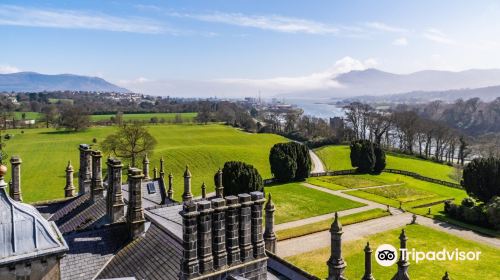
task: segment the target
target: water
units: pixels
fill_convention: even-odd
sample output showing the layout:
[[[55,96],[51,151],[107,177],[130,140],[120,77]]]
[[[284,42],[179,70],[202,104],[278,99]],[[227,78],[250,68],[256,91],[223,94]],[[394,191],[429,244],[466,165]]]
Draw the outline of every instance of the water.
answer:
[[[300,108],[304,110],[304,114],[322,118],[341,117],[345,116],[342,108],[337,106],[332,103],[336,102],[330,99],[326,100],[316,99],[317,100],[302,99],[285,99],[285,103],[293,104]]]

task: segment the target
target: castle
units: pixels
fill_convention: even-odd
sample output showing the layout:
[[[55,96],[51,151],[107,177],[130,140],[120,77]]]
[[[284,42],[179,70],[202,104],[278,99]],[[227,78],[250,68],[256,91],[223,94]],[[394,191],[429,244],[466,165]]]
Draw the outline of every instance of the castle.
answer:
[[[0,279],[180,279],[319,279],[275,255],[277,239],[274,230],[274,216],[275,208],[270,194],[267,203],[262,192],[243,193],[236,196],[224,196],[221,177],[213,195],[208,196],[203,185],[202,197],[192,197],[191,174],[187,166],[183,178],[184,187],[181,203],[173,199],[173,174],[166,176],[162,158],[159,171],[155,168],[150,179],[149,158],[144,157],[142,169],[127,168],[127,182],[122,182],[123,165],[119,159],[111,158],[106,159],[107,175],[104,179],[102,175],[102,154],[82,143],[79,147],[80,157],[78,179],[78,194],[73,182],[74,170],[70,162],[66,168],[65,200],[33,206],[22,203],[21,178],[21,158],[14,156],[10,159],[12,179],[8,194],[4,176],[8,169],[0,164]],[[342,227],[337,214],[331,228],[331,256],[327,263],[331,280],[344,279],[345,262],[342,257],[341,248]],[[363,280],[374,279],[371,272],[372,251],[368,244],[365,249],[365,274]],[[408,262],[400,258],[394,280],[408,279]],[[400,237],[402,249],[406,247],[406,238],[404,230]],[[222,176],[220,169],[217,176]]]

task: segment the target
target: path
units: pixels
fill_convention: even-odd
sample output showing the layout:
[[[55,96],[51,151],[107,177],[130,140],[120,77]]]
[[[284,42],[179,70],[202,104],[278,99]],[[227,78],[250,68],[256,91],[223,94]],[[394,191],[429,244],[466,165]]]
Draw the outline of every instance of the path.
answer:
[[[309,154],[312,162],[313,167],[311,171],[311,173],[314,173],[325,172],[325,169],[323,164],[321,160],[316,154],[313,150],[309,150]]]

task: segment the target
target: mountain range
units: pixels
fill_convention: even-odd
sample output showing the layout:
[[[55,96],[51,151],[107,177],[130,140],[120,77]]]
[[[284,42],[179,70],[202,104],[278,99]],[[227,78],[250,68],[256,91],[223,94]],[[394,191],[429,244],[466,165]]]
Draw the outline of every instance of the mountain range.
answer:
[[[130,92],[129,90],[115,85],[101,78],[68,74],[50,75],[31,72],[17,72],[19,73],[4,74],[0,74],[0,92],[30,92],[53,91],[63,91],[67,90],[72,91],[111,92],[118,92],[123,93]]]

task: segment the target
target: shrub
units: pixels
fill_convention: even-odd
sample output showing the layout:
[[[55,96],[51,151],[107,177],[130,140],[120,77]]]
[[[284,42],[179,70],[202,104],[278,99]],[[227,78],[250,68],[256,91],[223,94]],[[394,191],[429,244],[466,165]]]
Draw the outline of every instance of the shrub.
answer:
[[[237,195],[241,193],[248,193],[254,191],[263,191],[263,182],[262,178],[257,169],[250,165],[243,162],[231,161],[225,163],[222,172],[222,182],[224,189],[224,195]],[[215,184],[217,185],[217,172],[214,177]]]
[[[462,199],[461,205],[465,207],[473,207],[475,204],[475,202],[473,198],[469,197]]]
[[[470,196],[472,196],[486,203],[491,200],[492,197],[496,196],[500,196],[500,159],[494,158],[480,158],[472,160],[464,169],[462,185]]]
[[[486,214],[488,223],[493,226],[496,230],[500,229],[500,196],[495,196],[497,197],[492,198],[490,202],[486,205]]]
[[[309,154],[308,148],[304,145],[294,142],[290,142],[288,143],[279,143],[274,145],[271,149],[269,159],[271,167],[271,171],[276,179],[281,182],[287,182],[295,180],[302,180],[308,177],[311,169],[311,160]]]

